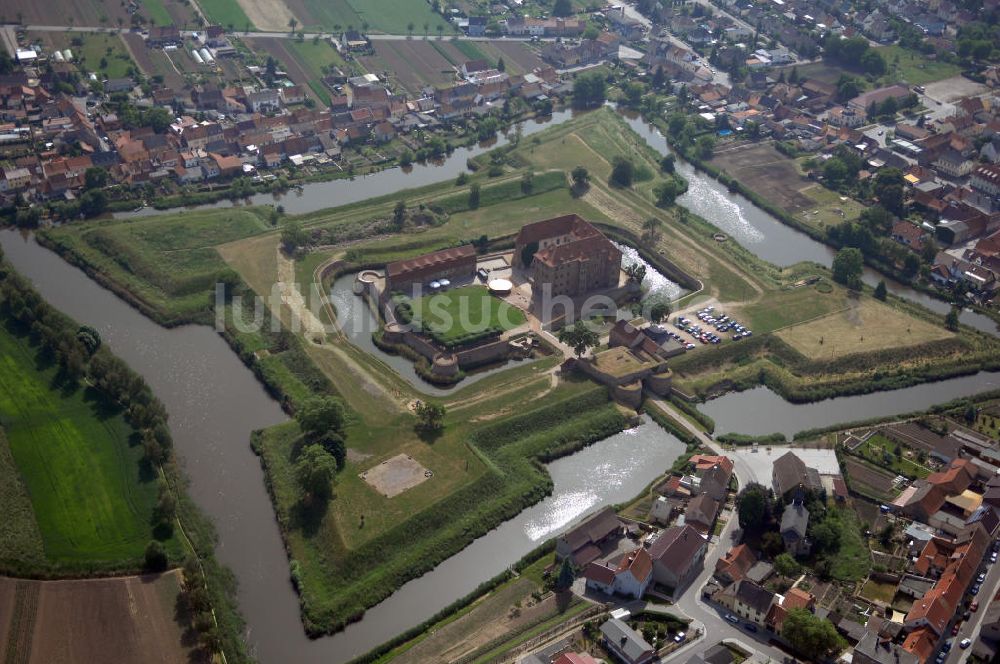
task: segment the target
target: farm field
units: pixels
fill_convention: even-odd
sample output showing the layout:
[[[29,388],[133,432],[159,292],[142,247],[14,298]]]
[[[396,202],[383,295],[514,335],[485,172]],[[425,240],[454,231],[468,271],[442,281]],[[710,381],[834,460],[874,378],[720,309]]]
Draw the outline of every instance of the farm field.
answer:
[[[201,650],[191,646],[198,641],[187,636],[188,626],[177,622],[176,603],[180,588],[179,574],[175,572],[156,576],[134,576],[104,579],[65,581],[30,581],[0,577],[0,661],[30,664],[89,664],[93,662],[115,662],[119,664],[145,664],[149,662],[211,662],[210,658]]]
[[[31,501],[47,560],[55,566],[69,569],[107,566],[116,569],[141,566],[143,552],[152,535],[150,525],[157,494],[154,471],[141,463],[142,446],[130,444],[131,429],[119,414],[85,388],[64,383],[28,342],[5,328],[0,328],[0,413],[4,421],[11,454]],[[173,553],[179,552],[179,545],[173,538],[166,544]]]
[[[377,33],[408,34],[408,25],[412,23],[414,34],[424,34],[423,24],[429,24],[429,34],[437,34],[437,25],[443,25],[443,35],[450,35],[455,31],[450,24],[432,10],[431,5],[425,0],[286,0],[288,10],[299,19],[302,31],[316,30],[337,32],[350,26],[361,29],[366,24],[368,30]]]
[[[41,536],[28,493],[14,460],[4,430],[0,427],[0,514],[5,515],[0,525],[0,567],[9,568],[41,566],[45,558]],[[0,644],[4,641],[0,634]]]
[[[82,70],[97,72],[105,78],[120,78],[128,76],[135,65],[127,48],[118,34],[96,33],[43,32],[45,33],[31,33],[31,37],[60,50],[69,49],[73,52],[75,64]]]
[[[186,49],[179,49],[168,53],[160,49],[147,49],[141,35],[133,33],[126,33],[122,36],[133,59],[144,74],[151,78],[161,75],[165,86],[177,89],[183,88],[185,84],[185,73],[197,71],[198,67],[191,59]]]
[[[131,20],[125,5],[115,2],[104,2],[100,0],[66,0],[58,4],[58,13],[61,24],[71,25],[117,27],[119,18],[127,27]],[[0,6],[0,22],[7,23],[19,22],[25,25],[50,25],[53,21],[53,4],[30,0],[5,0]]]
[[[321,67],[325,64],[334,62],[327,52],[336,52],[328,43],[321,41],[315,45],[310,42],[297,43],[290,40],[275,38],[247,38],[246,42],[257,52],[263,51],[277,60],[293,82],[300,86],[317,101],[324,105],[330,104],[330,94],[322,82]]]
[[[890,499],[898,493],[895,489],[893,484],[894,476],[884,471],[876,469],[850,456],[845,456],[844,465],[853,487],[865,493],[869,493],[876,497],[884,499]]]
[[[517,41],[518,42],[488,42],[476,43],[479,48],[492,63],[503,56],[506,66],[506,71],[513,75],[527,73],[536,68],[543,67],[545,64],[533,49],[525,43]]]
[[[886,350],[905,346],[910,347],[951,338],[956,336],[943,327],[913,317],[894,308],[870,298],[855,300],[849,298],[845,309],[812,321],[784,329],[775,334],[806,357],[822,360],[851,354]]]
[[[370,72],[389,76],[389,81],[396,83],[414,95],[418,95],[423,87],[430,86],[441,88],[456,82],[456,61],[448,59],[445,54],[453,55],[448,49],[448,43],[422,40],[404,41],[375,41],[375,55],[359,56],[358,61]],[[458,66],[466,60],[462,59],[457,62]]]
[[[446,345],[452,345],[469,332],[476,332],[480,330],[505,331],[516,328],[526,322],[525,316],[520,310],[489,294],[485,288],[480,286],[469,286],[423,297],[413,303],[414,319],[420,319],[425,329],[429,330],[431,335]]]
[[[200,0],[199,5],[209,20],[213,23],[228,27],[231,26],[235,29],[245,30],[248,25],[253,29],[254,25],[243,8],[237,0]],[[287,25],[280,28],[283,30],[287,29]]]
[[[722,168],[731,176],[776,204],[794,214],[815,207],[815,201],[801,191],[812,183],[805,181],[798,171],[795,160],[781,154],[769,144],[755,144],[751,143],[735,147],[728,147],[712,156],[712,163]]]

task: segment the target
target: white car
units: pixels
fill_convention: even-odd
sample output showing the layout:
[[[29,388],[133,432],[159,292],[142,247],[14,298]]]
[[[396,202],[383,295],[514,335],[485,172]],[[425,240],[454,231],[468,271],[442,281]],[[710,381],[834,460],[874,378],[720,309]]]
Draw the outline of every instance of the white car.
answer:
[[[961,649],[966,649],[970,646],[972,642],[970,638],[966,638],[961,641],[959,645]]]

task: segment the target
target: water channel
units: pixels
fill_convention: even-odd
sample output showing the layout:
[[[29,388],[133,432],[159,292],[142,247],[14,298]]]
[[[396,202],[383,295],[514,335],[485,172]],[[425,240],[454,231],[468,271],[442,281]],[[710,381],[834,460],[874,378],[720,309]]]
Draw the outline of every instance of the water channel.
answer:
[[[98,329],[112,350],[143,375],[167,408],[178,454],[191,481],[190,494],[215,522],[220,538],[218,557],[234,571],[240,583],[239,600],[248,624],[248,639],[261,662],[342,663],[418,623],[504,568],[545,538],[557,533],[582,512],[631,497],[674,461],[681,444],[650,423],[613,437],[548,466],[556,485],[552,496],[486,535],[421,578],[408,583],[355,624],[335,636],[314,640],[306,639],[300,623],[297,598],[288,580],[287,561],[257,458],[247,444],[252,430],[282,422],[286,417],[219,336],[208,327],[184,326],[168,330],[156,325],[57,256],[13,231],[0,231],[0,244],[15,267],[29,278],[55,307]],[[806,428],[878,414],[908,411],[996,386],[997,374],[981,374],[907,389],[801,405],[788,404],[763,388],[721,397],[705,406],[722,431],[735,430],[748,433],[793,432]],[[680,201],[762,256],[781,265],[811,259],[829,265],[831,253],[825,246],[783,225],[706,176],[677,163],[692,187]],[[302,194],[281,201],[290,212],[305,212],[453,177],[477,149],[457,152],[439,167],[417,167],[408,175],[396,168],[367,178],[308,186]],[[629,122],[656,150],[666,151],[665,140],[639,120]],[[915,299],[935,310],[948,306],[914,292]],[[963,322],[977,325],[974,317],[964,313]],[[529,122],[525,134],[543,127]],[[553,122],[568,119],[569,113],[556,115]]]

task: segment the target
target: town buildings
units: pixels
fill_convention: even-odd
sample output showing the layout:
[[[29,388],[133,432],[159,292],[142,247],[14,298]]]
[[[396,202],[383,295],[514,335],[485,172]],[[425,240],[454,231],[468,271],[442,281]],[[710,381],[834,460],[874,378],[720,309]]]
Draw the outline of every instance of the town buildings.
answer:
[[[529,272],[536,298],[544,292],[550,296],[576,296],[603,289],[615,287],[619,284],[622,254],[620,250],[592,225],[578,215],[570,214],[523,226],[516,237],[514,252],[514,266]]]

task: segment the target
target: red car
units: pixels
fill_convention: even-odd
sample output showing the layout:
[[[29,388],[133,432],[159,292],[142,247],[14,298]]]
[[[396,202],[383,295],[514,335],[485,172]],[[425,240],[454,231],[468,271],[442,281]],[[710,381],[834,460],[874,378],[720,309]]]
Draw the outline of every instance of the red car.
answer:
[[[953,636],[955,636],[959,633],[961,625],[961,622],[957,622],[953,627],[952,632],[951,632]]]
[[[978,610],[979,605],[978,600],[974,600],[971,604],[969,608],[970,608],[970,611],[975,612]]]

